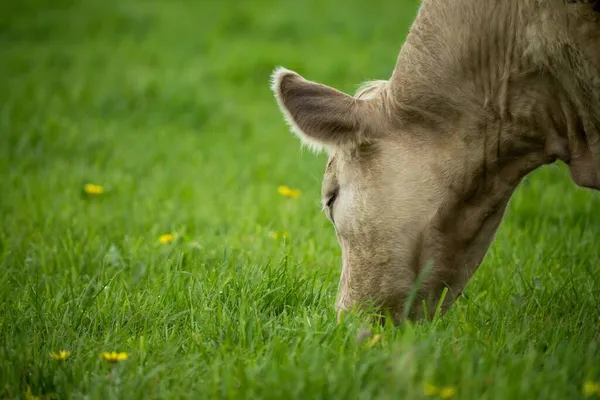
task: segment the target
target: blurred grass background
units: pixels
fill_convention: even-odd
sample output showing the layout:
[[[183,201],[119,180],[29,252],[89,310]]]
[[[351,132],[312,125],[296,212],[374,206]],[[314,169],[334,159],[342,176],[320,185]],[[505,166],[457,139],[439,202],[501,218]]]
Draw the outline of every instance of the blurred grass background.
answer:
[[[340,254],[333,230],[319,210],[320,181],[327,157],[304,151],[285,125],[269,89],[270,72],[279,64],[349,93],[363,81],[389,78],[402,42],[418,8],[418,1],[299,1],[183,0],[159,1],[25,0],[0,3],[0,398],[78,398],[426,398],[425,384],[453,387],[455,398],[494,399],[530,398],[559,399],[584,397],[583,382],[600,380],[598,342],[600,327],[598,252],[599,195],[575,187],[563,166],[547,166],[528,177],[517,191],[493,247],[464,295],[443,320],[397,328],[375,328],[380,342],[358,342],[359,321],[336,326],[333,307],[340,267]],[[111,368],[99,355],[102,351],[126,351],[130,358]],[[302,190],[298,199],[283,198],[276,190],[281,184]],[[85,183],[101,184],[107,191],[96,197],[81,192]],[[67,361],[52,360],[48,353],[62,349],[73,352]],[[159,236],[170,232],[177,235],[173,244],[160,244]],[[271,232],[288,232],[288,239],[273,239]]]

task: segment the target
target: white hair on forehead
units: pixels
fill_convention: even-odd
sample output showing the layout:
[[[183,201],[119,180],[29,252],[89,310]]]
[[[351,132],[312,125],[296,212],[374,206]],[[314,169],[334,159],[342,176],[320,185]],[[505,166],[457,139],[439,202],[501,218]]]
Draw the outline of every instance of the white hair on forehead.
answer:
[[[355,94],[355,98],[370,98],[369,94],[373,95],[389,82],[386,80],[371,80],[362,83],[358,87]]]

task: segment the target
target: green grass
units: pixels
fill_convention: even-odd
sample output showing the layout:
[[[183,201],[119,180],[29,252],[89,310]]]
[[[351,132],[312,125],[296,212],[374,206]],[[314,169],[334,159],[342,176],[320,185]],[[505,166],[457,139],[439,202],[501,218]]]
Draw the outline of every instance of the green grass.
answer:
[[[424,383],[455,386],[460,399],[581,399],[584,380],[600,380],[600,342],[599,195],[575,187],[563,166],[546,167],[529,176],[518,189],[492,248],[463,296],[444,318],[421,324],[374,328],[382,339],[372,346],[356,339],[363,326],[353,318],[338,326],[333,307],[340,270],[340,253],[333,229],[319,210],[320,181],[326,158],[302,151],[296,138],[289,133],[268,87],[270,72],[280,64],[351,93],[363,80],[389,77],[418,3],[387,0],[239,1],[28,0],[3,2],[0,13],[0,398],[24,398],[26,390],[41,398],[81,399],[250,398],[291,399],[344,398],[421,399]],[[129,358],[112,369],[99,355],[111,350],[128,352]],[[276,191],[280,183],[303,190],[298,199],[282,198]],[[107,193],[94,197],[81,195],[86,182],[105,185]],[[49,353],[64,348],[74,353],[66,362],[51,360]],[[160,234],[178,232],[175,243],[159,244]],[[288,240],[272,240],[270,231],[288,231]]]

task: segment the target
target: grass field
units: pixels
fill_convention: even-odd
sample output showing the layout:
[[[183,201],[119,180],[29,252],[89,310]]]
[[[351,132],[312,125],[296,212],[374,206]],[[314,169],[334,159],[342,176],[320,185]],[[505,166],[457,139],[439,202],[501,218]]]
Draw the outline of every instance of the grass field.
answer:
[[[600,382],[600,212],[600,196],[574,186],[563,166],[546,167],[529,176],[517,190],[492,248],[465,293],[445,317],[421,324],[374,328],[374,337],[357,341],[364,328],[356,318],[337,325],[333,307],[340,270],[340,253],[333,230],[319,208],[320,181],[326,158],[303,151],[281,117],[268,86],[271,70],[279,64],[350,93],[365,79],[388,78],[418,3],[387,0],[254,1],[212,0],[131,1],[24,0],[2,2],[0,14],[0,398],[127,399],[267,398],[272,399],[410,399],[433,398],[482,399],[584,399],[586,381]],[[128,359],[110,365],[100,354],[109,351],[127,352]],[[279,184],[302,190],[299,198],[285,198],[278,193]],[[86,182],[104,186],[105,192],[97,195],[82,192]],[[51,359],[50,352],[69,350],[72,354],[64,361]],[[160,243],[163,234],[175,234],[173,243]]]

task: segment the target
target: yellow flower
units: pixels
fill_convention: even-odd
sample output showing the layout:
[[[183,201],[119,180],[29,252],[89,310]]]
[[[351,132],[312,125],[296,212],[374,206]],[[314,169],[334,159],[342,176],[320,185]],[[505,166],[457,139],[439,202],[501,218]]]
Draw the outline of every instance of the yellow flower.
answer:
[[[426,383],[423,390],[425,395],[431,397],[438,395],[438,394],[440,391],[438,387],[432,384]]]
[[[283,185],[278,187],[278,192],[285,197],[296,198],[300,196],[301,192],[299,189],[292,189],[286,186],[283,186]]]
[[[35,396],[31,391],[31,389],[28,385],[27,388],[25,392],[24,391],[24,396],[25,400],[38,400],[42,398],[39,396]]]
[[[452,386],[448,386],[441,389],[439,395],[442,399],[448,399],[452,397],[456,394],[456,388]]]
[[[289,236],[287,232],[270,232],[269,236],[274,240],[278,240],[280,238],[287,239]]]
[[[600,383],[589,380],[586,380],[583,387],[583,392],[586,396],[590,396],[594,394],[596,394],[600,396]]]
[[[89,183],[84,185],[84,190],[87,194],[94,195],[98,195],[104,193],[104,187],[100,185],[92,184]]]
[[[440,388],[432,384],[426,383],[423,390],[425,395],[431,397],[439,396],[442,399],[449,399],[455,395],[457,391],[455,386],[448,386]]]
[[[374,336],[373,337],[369,342],[368,345],[370,347],[372,347],[380,341],[382,335],[378,334]]]
[[[71,355],[71,352],[66,350],[61,350],[57,352],[52,352],[50,353],[50,357],[55,360],[60,360],[64,361],[65,360]]]
[[[169,233],[170,234],[164,234],[159,237],[159,242],[162,244],[168,244],[172,243],[175,238],[175,236],[174,235]]]
[[[122,352],[118,353],[113,351],[114,352],[103,352],[102,355],[103,359],[111,363],[116,363],[120,361],[128,359],[128,354],[124,352]]]

